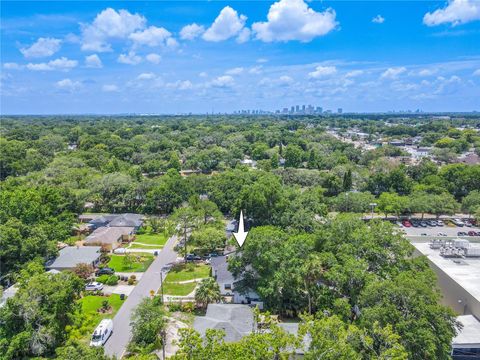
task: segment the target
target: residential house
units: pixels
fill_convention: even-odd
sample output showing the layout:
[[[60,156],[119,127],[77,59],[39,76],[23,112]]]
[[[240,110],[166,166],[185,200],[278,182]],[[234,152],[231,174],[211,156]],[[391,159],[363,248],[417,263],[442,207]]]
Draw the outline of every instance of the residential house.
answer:
[[[253,313],[251,308],[245,305],[227,304],[208,304],[206,316],[196,316],[194,322],[194,329],[204,336],[207,329],[223,330],[225,333],[225,342],[235,342],[240,340],[245,336],[250,334],[255,328]]]
[[[79,264],[88,264],[94,266],[98,264],[101,255],[100,251],[101,247],[99,246],[91,246],[83,247],[71,246],[67,246],[59,251],[59,256],[54,260],[46,263],[46,268],[49,270],[53,269],[60,271],[65,270],[69,270],[75,268]]]
[[[243,337],[248,335],[257,330],[258,325],[255,321],[252,308],[246,305],[232,304],[209,304],[205,316],[195,316],[193,327],[204,338],[207,329],[224,330],[226,342],[239,342]],[[291,323],[280,323],[277,325],[287,332],[296,336],[298,333],[298,327],[299,323]],[[307,335],[303,341],[303,345],[295,350],[296,355],[303,355],[311,342],[311,338]]]
[[[120,246],[124,242],[128,242],[133,240],[133,236],[135,229],[134,227],[112,227],[109,226],[105,227],[100,227],[94,230],[90,235],[86,237],[83,244],[89,246],[94,245],[99,246],[103,246],[109,250],[113,250]]]
[[[225,256],[212,257],[211,260],[212,274],[219,286],[221,295],[230,298],[232,303],[239,304],[247,304],[253,306],[259,306],[262,310],[263,306],[263,303],[257,293],[251,289],[247,289],[243,291],[236,290],[235,287],[241,279],[236,279],[228,269],[228,256],[224,255]]]

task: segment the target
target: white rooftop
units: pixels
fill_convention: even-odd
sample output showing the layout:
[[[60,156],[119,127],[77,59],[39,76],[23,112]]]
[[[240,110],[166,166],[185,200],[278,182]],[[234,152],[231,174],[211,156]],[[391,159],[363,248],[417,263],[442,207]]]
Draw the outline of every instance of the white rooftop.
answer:
[[[480,346],[480,321],[476,319],[473,315],[464,315],[456,318],[463,326],[462,330],[460,330],[458,335],[454,338],[452,343],[453,347],[459,348],[463,347]]]
[[[434,264],[438,267],[469,293],[479,301],[480,301],[480,258],[462,258],[460,262],[454,262],[455,259],[442,257],[439,250],[431,249],[428,242],[412,242],[413,245]],[[474,244],[471,244],[478,247],[478,243]]]

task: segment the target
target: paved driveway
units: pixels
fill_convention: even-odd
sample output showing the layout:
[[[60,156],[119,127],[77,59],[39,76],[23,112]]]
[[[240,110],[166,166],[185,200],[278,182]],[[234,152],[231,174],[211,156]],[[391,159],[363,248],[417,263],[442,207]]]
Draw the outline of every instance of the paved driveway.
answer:
[[[173,236],[167,242],[162,250],[141,278],[135,288],[120,309],[114,318],[114,329],[112,335],[105,345],[105,353],[110,356],[115,356],[120,359],[125,352],[131,337],[130,316],[142,299],[150,296],[150,290],[157,292],[160,287],[160,274],[163,267],[169,263],[174,262],[177,257],[177,253],[173,250],[177,237]],[[166,272],[163,272],[163,279],[166,275]]]

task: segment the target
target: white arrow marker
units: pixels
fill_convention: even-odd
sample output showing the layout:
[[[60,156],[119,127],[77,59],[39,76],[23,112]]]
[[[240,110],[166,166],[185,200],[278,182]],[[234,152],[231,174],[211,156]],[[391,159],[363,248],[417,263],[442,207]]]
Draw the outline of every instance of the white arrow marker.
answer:
[[[233,234],[239,245],[241,247],[244,243],[248,234],[248,232],[245,232],[244,229],[244,225],[243,212],[241,211],[240,215],[238,231],[237,233],[233,233]]]

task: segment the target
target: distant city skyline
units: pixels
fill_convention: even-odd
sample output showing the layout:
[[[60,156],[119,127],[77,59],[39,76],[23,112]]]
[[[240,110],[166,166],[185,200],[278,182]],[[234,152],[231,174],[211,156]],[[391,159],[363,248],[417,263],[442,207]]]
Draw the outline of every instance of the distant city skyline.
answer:
[[[94,1],[36,2],[1,1],[1,114],[113,114],[130,113],[145,114],[232,113],[236,111],[257,109],[268,112],[305,113],[301,107],[310,105],[334,112],[385,112],[409,109],[427,112],[468,112],[480,109],[480,2],[473,0],[394,2],[389,1],[353,2],[281,0],[266,2],[189,2],[110,2]]]

